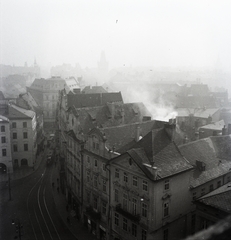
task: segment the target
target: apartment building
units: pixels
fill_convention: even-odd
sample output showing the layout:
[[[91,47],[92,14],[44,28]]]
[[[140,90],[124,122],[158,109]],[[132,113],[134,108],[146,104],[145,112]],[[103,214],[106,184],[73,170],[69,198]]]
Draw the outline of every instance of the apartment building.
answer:
[[[10,127],[10,123],[9,119],[2,115],[0,115],[0,173],[3,174],[9,173],[13,171],[12,159],[11,148],[11,140]]]
[[[36,126],[36,116],[35,112],[19,107],[12,104],[8,106],[8,112],[6,116],[9,118],[10,123],[11,141],[12,155],[13,167],[30,166],[32,168],[36,160],[37,143],[36,141],[37,137]]]

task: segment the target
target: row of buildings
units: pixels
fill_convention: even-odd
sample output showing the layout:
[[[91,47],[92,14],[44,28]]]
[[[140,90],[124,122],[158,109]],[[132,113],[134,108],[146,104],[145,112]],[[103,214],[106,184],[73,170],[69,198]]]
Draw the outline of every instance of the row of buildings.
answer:
[[[2,170],[7,161],[16,165],[19,154],[14,153],[14,144],[27,144],[26,136],[29,136],[31,146],[22,152],[18,165],[27,164],[31,167],[36,159],[36,155],[43,146],[44,132],[55,133],[57,156],[59,156],[61,189],[76,215],[92,233],[101,239],[180,239],[214,223],[196,212],[195,201],[201,201],[204,196],[223,186],[230,181],[230,125],[226,118],[227,127],[215,134],[212,130],[209,137],[195,138],[195,134],[202,127],[221,120],[222,109],[197,108],[191,109],[181,109],[176,119],[168,122],[152,120],[150,113],[143,103],[124,103],[121,92],[107,92],[100,87],[79,89],[78,84],[74,79],[64,80],[58,77],[53,77],[49,79],[36,79],[32,85],[25,94],[21,94],[13,103],[3,98],[1,107],[2,119],[1,124],[6,124],[7,133],[11,148],[11,157],[4,158],[5,163],[1,162]],[[4,131],[1,135],[3,141],[1,154],[5,154]],[[28,117],[27,130],[24,122]],[[27,155],[28,150],[32,153],[31,157]]]
[[[183,136],[177,129],[175,121],[165,122],[152,120],[146,108],[140,103],[124,103],[111,98],[101,106],[85,106],[86,103],[80,101],[79,94],[67,93],[64,89],[60,94],[57,115],[58,126],[57,141],[60,151],[60,172],[61,188],[78,217],[90,231],[100,239],[180,239],[214,223],[200,219],[196,214],[196,206],[193,202],[229,182],[231,175],[231,164],[228,150],[231,142],[229,128],[220,136],[212,136],[180,145]]]

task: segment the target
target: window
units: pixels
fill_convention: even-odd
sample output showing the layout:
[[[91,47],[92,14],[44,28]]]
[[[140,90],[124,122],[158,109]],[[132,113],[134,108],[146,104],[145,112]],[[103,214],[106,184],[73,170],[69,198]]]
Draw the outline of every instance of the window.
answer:
[[[6,149],[2,149],[2,156],[6,156],[7,154],[7,153]]]
[[[142,236],[141,240],[147,240],[147,231],[143,229],[142,230],[141,236]]]
[[[107,203],[103,201],[102,204],[102,214],[105,215],[106,215],[106,211]]]
[[[133,186],[136,186],[137,188],[138,184],[138,180],[136,176],[133,176]]]
[[[94,187],[96,187],[97,189],[98,183],[98,179],[96,175],[94,175]]]
[[[165,180],[164,187],[165,190],[168,190],[169,188],[169,180]]]
[[[132,235],[136,237],[137,235],[137,228],[136,224],[132,223]]]
[[[210,192],[213,191],[213,184],[212,184],[209,186],[209,190]]]
[[[87,192],[87,202],[90,203],[90,201],[91,197],[90,192]]]
[[[103,192],[106,192],[107,188],[106,190],[106,182],[107,181],[103,180]]]
[[[143,203],[142,204],[142,215],[143,217],[147,217],[147,204]]]
[[[91,172],[87,171],[87,182],[90,182],[90,173]]]
[[[13,147],[13,151],[15,152],[19,151],[18,150],[17,144],[14,144]]]
[[[137,199],[133,198],[132,201],[132,212],[135,216],[137,213]]]
[[[119,226],[119,214],[115,212],[115,217],[114,215],[115,219],[114,217],[114,222],[116,226]]]
[[[163,238],[164,240],[168,240],[168,234],[169,236],[168,231],[168,229],[165,229],[163,232]]]
[[[198,193],[194,192],[193,193],[193,200],[197,199],[196,198],[196,194]]]
[[[123,209],[126,210],[128,209],[128,195],[127,194],[123,194]]]
[[[98,165],[98,163],[96,159],[94,161],[94,166],[97,167]]]
[[[103,171],[106,171],[106,164],[103,163],[102,167]]]
[[[221,181],[218,181],[217,183],[217,187],[218,189],[221,185]]]
[[[127,231],[127,219],[125,218],[123,218],[123,230]]]
[[[93,200],[93,207],[96,211],[98,208],[98,201],[97,197],[94,197]]]
[[[13,133],[13,139],[17,139],[17,133]]]
[[[124,172],[124,182],[128,182],[128,176],[126,172]]]
[[[27,132],[23,132],[23,138],[26,139],[28,138]]]
[[[24,151],[28,151],[28,144],[24,144]]]
[[[23,128],[27,128],[27,122],[23,122]]]
[[[17,128],[16,122],[12,122],[12,128]]]
[[[145,180],[143,180],[143,189],[144,191],[148,191],[148,182]]]
[[[201,191],[201,196],[205,194],[205,188],[202,188]]]
[[[6,137],[4,136],[2,137],[1,138],[1,143],[6,143]]]
[[[5,132],[5,126],[1,126],[1,132]]]
[[[169,214],[169,203],[164,203],[164,217],[167,217]]]
[[[227,177],[227,182],[230,182],[230,176]]]
[[[119,178],[119,169],[115,169],[115,178]]]
[[[115,201],[118,202],[119,200],[119,193],[118,189],[115,189]]]

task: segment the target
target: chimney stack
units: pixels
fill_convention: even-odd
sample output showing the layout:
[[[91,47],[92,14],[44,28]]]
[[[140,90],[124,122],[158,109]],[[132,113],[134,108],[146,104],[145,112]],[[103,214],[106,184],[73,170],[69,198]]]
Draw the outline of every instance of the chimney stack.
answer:
[[[137,143],[139,141],[140,137],[140,128],[141,127],[137,126],[135,139]]]
[[[231,132],[231,124],[229,122],[228,127],[228,133],[230,136]]]
[[[224,124],[224,127],[222,129],[222,135],[226,135],[226,126]]]

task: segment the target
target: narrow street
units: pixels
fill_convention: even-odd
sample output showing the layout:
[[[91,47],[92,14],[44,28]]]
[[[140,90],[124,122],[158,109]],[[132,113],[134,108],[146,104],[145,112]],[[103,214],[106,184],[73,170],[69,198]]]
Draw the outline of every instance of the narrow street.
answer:
[[[51,177],[52,179],[53,166],[47,167],[44,158],[38,169],[27,177],[20,179],[11,181],[11,193],[12,199],[9,201],[9,192],[8,183],[4,182],[0,182],[0,190],[1,194],[0,205],[1,225],[0,234],[0,239],[5,240],[14,239],[17,235],[18,239],[28,240],[33,239],[55,240],[68,239],[76,239],[68,229],[61,218],[55,205],[52,191],[57,191],[57,189],[52,187]],[[20,225],[16,233],[16,225]],[[45,152],[43,156],[47,156]],[[11,224],[13,220],[15,224]]]

